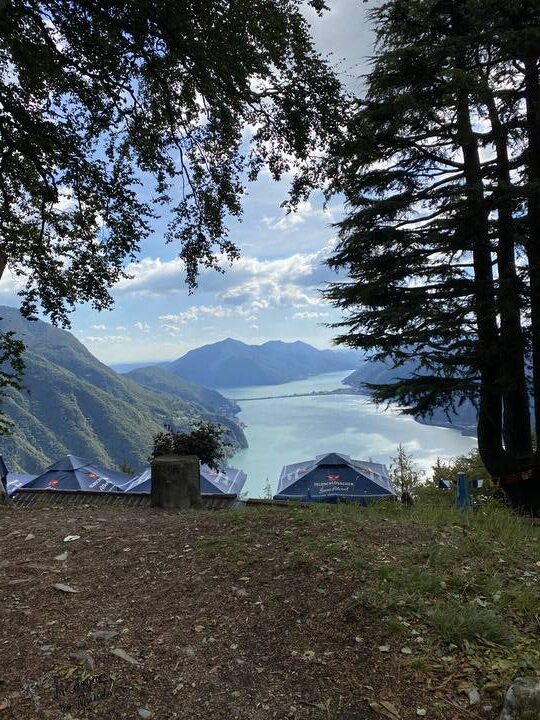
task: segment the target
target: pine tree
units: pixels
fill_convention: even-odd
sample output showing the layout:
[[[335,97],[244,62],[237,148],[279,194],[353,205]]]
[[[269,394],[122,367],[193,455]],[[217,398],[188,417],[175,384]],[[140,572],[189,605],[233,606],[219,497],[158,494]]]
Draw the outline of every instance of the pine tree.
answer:
[[[365,101],[358,101],[332,156],[333,187],[345,193],[348,213],[340,228],[340,239],[330,266],[348,269],[349,281],[334,284],[326,294],[346,315],[337,327],[347,328],[337,342],[365,349],[373,359],[390,359],[396,367],[412,361],[417,369],[411,377],[385,385],[370,386],[376,400],[398,402],[409,415],[426,416],[437,407],[454,408],[468,398],[478,405],[478,440],[481,457],[492,477],[540,466],[540,458],[532,450],[526,364],[532,356],[535,416],[540,419],[540,87],[538,79],[540,8],[533,2],[504,3],[500,0],[391,0],[373,11],[378,41]],[[530,494],[511,497],[514,503],[536,511],[540,504],[540,483],[527,486]]]

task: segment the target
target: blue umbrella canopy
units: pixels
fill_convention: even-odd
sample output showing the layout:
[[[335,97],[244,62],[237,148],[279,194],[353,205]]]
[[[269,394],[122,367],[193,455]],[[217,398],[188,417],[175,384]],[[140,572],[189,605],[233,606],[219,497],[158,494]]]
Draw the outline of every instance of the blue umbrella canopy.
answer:
[[[0,455],[0,480],[5,480],[6,477],[7,479],[8,471],[8,470],[3,459],[2,455]]]
[[[120,491],[125,483],[129,481],[129,476],[119,472],[103,468],[86,459],[71,455],[66,455],[24,486],[27,488],[36,489],[85,491],[109,491]]]
[[[36,476],[31,474],[9,473],[7,475],[7,492],[10,497],[16,490],[17,490],[29,484]]]
[[[308,501],[334,501],[340,498],[347,500],[364,501],[379,498],[396,496],[386,468],[383,464],[353,459],[346,455],[338,453],[329,453],[306,461],[289,465],[283,467],[278,483],[278,491],[274,499],[292,499]]]
[[[124,492],[139,493],[150,493],[151,489],[151,469],[147,468],[142,472],[135,475],[131,479],[123,488]]]
[[[2,455],[0,455],[0,495],[8,494],[7,485],[7,480],[8,470],[4,462]]]
[[[202,465],[200,471],[200,490],[202,494],[213,494],[218,493],[239,495],[247,479],[247,475],[242,471],[235,468],[227,468],[217,471],[212,469],[206,465]]]
[[[229,494],[239,494],[245,484],[247,477],[243,471],[232,468],[226,468],[220,471],[213,470],[206,465],[202,465],[200,469],[200,490],[202,494],[214,494],[218,493]],[[123,488],[125,492],[140,493],[149,493],[151,490],[151,469],[147,468],[141,473],[135,475],[127,485]]]

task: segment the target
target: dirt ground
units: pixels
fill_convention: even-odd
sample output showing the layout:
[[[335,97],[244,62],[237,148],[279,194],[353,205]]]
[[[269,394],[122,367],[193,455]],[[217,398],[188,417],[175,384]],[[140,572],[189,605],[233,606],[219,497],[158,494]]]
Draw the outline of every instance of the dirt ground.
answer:
[[[344,560],[355,533],[360,546],[378,548],[375,561],[383,563],[393,544],[414,544],[418,529],[385,537],[389,525],[372,523],[352,530],[333,516],[312,515],[309,511],[267,508],[238,511],[172,513],[147,509],[0,509],[0,720],[119,718],[262,720],[270,719],[409,720],[419,717],[457,720],[498,717],[498,709],[490,705],[470,708],[452,693],[440,696],[434,712],[434,686],[443,687],[447,673],[443,664],[417,662],[424,648],[412,638],[395,638],[377,615],[353,602],[361,573]],[[314,552],[298,554],[300,540]]]

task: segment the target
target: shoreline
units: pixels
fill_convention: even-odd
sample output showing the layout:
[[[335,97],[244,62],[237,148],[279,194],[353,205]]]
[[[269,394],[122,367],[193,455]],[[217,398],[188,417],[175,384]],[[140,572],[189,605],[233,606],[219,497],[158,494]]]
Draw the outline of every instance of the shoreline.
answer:
[[[245,402],[305,397],[311,397],[335,395],[351,395],[369,398],[369,394],[362,390],[353,386],[348,386],[344,388],[336,388],[332,390],[325,390],[297,393],[239,398],[234,398],[235,403]],[[413,417],[415,421],[422,425],[432,427],[439,427],[459,431],[462,436],[476,439],[477,435],[474,427],[469,425],[454,424],[448,421],[434,422],[417,417]]]

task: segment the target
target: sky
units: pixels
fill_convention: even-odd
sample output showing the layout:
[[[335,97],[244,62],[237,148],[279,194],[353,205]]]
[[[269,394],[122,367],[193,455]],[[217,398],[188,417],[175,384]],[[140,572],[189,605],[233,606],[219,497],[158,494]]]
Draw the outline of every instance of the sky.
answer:
[[[321,348],[330,347],[335,331],[324,324],[340,319],[338,311],[322,301],[319,290],[336,276],[322,263],[331,251],[336,234],[332,224],[339,220],[344,209],[337,198],[324,209],[320,193],[316,193],[293,214],[287,215],[280,206],[287,196],[287,180],[276,183],[264,171],[259,180],[250,186],[244,200],[242,221],[230,221],[230,237],[240,249],[241,257],[221,275],[213,270],[202,272],[197,290],[189,295],[181,265],[175,256],[175,248],[163,242],[166,218],[156,222],[153,236],[144,242],[138,262],[127,268],[134,279],[121,281],[113,290],[114,310],[99,313],[86,306],[78,307],[72,317],[72,332],[102,361],[109,364],[148,362],[173,359],[196,347],[230,337],[256,344],[275,339],[289,341],[302,340]],[[306,11],[318,49],[325,55],[331,54],[331,61],[347,86],[359,91],[367,57],[372,51],[372,36],[366,16],[369,6],[359,0],[328,0],[329,11],[320,20],[312,10]],[[13,282],[6,275],[0,283],[0,304],[18,305]]]

